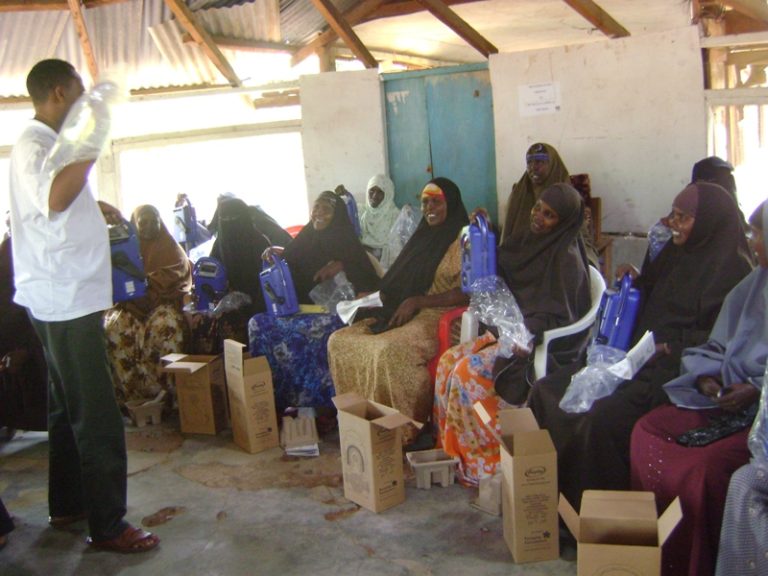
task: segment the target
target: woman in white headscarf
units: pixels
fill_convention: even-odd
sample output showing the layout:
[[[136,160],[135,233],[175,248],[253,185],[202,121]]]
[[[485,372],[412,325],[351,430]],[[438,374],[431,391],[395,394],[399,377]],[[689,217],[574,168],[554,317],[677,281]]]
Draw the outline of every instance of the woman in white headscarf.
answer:
[[[367,186],[366,205],[360,218],[362,236],[361,241],[366,248],[378,259],[382,257],[382,252],[387,245],[389,234],[399,214],[399,210],[394,202],[395,189],[392,180],[383,174],[377,174],[370,179]]]

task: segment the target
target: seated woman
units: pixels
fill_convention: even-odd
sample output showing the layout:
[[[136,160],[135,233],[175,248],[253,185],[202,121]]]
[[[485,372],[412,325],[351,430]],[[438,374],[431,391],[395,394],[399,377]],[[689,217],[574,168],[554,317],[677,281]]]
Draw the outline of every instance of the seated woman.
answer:
[[[749,435],[748,445],[752,458],[750,463],[737,470],[730,479],[724,513],[715,576],[742,576],[746,574],[768,574],[768,393],[767,372],[764,376],[759,411]]]
[[[632,426],[644,414],[665,401],[661,386],[678,373],[680,356],[684,348],[702,343],[709,333],[725,296],[751,269],[746,241],[740,230],[738,209],[726,192],[716,185],[701,183],[687,187],[674,199],[671,223],[675,235],[655,260],[646,259],[641,274],[634,279],[634,286],[640,290],[641,301],[633,337],[634,343],[648,330],[652,331],[660,353],[640,370],[632,380],[622,382],[613,394],[595,401],[590,410],[582,414],[567,413],[558,406],[573,376],[584,364],[578,363],[555,372],[535,383],[529,402],[540,426],[549,431],[558,453],[558,480],[561,491],[578,510],[584,489],[624,490],[629,488],[629,442]]]
[[[377,174],[370,179],[367,186],[366,205],[360,216],[361,230],[361,240],[363,244],[377,259],[381,260],[383,251],[388,247],[389,234],[399,214],[399,210],[394,202],[395,189],[392,180],[383,174]]]
[[[727,489],[731,474],[750,459],[747,444],[748,427],[701,447],[687,447],[676,442],[679,436],[690,430],[707,426],[712,419],[730,415],[746,422],[753,417],[762,386],[768,352],[768,318],[766,306],[766,289],[768,285],[768,248],[764,231],[768,215],[768,204],[764,202],[749,219],[753,234],[751,242],[760,266],[742,280],[727,296],[708,340],[703,345],[685,350],[681,363],[681,375],[664,385],[664,391],[675,406],[660,406],[637,421],[631,436],[631,479],[633,489],[655,492],[658,507],[665,508],[677,495],[681,499],[683,519],[672,534],[663,551],[662,574],[670,576],[705,576],[713,574]],[[742,236],[738,227],[733,235]]]
[[[105,315],[106,338],[118,403],[122,406],[128,401],[154,398],[161,390],[169,390],[168,375],[162,372],[160,358],[166,354],[184,351],[184,319],[182,313],[183,299],[191,287],[191,268],[185,252],[175,241],[164,225],[157,209],[149,204],[137,207],[132,216],[132,222],[137,229],[140,242],[140,249],[148,284],[147,294],[143,297],[118,304]]]
[[[426,422],[431,412],[432,385],[427,363],[438,351],[437,330],[440,316],[447,308],[465,303],[467,298],[460,290],[460,254],[458,241],[461,230],[469,221],[457,185],[445,178],[435,178],[426,185],[421,194],[422,218],[417,229],[382,280],[380,291],[384,308],[374,309],[374,316],[334,333],[328,343],[330,369],[337,394],[355,392],[366,398],[394,408],[414,420]],[[410,440],[412,430],[405,434]]]
[[[226,269],[228,284],[227,305],[224,310],[215,314],[192,312],[187,315],[192,328],[192,351],[197,354],[217,354],[223,352],[223,341],[228,338],[246,343],[248,320],[255,314],[266,310],[259,277],[262,268],[261,254],[270,246],[269,239],[254,226],[249,208],[241,199],[224,197],[220,199],[216,214],[216,239],[209,255],[223,263]]]
[[[529,232],[517,243],[508,238],[498,250],[499,271],[507,283],[523,314],[526,326],[538,342],[544,331],[572,323],[590,309],[590,295],[588,266],[580,236],[584,207],[578,192],[567,184],[554,184],[544,190],[531,210]],[[434,420],[438,426],[440,442],[447,453],[460,458],[458,477],[464,485],[477,485],[480,477],[494,474],[499,463],[499,445],[493,434],[481,424],[474,412],[473,404],[480,400],[494,418],[499,409],[524,402],[529,388],[526,371],[532,354],[520,349],[510,361],[499,356],[495,337],[487,332],[475,341],[454,347],[445,352],[439,362],[435,387]],[[577,339],[563,339],[553,353],[555,363],[573,362],[586,338],[580,334]]]
[[[32,431],[47,431],[47,402],[48,382],[47,367],[42,346],[24,308],[13,302],[14,289],[13,268],[11,245],[12,241],[10,233],[0,242],[0,428],[6,428],[6,436],[10,438],[17,429]],[[0,526],[3,517],[0,513]]]
[[[332,407],[333,387],[328,369],[327,342],[332,332],[344,325],[336,314],[297,314],[285,317],[277,317],[267,313],[260,313],[251,318],[248,326],[251,355],[265,355],[272,369],[277,408],[281,412],[288,407]],[[273,246],[269,251],[281,253],[289,266],[300,304],[311,304],[310,291],[318,284],[332,278],[342,270],[359,294],[376,290],[379,280],[371,262],[352,226],[343,200],[330,191],[322,193],[314,203],[310,221],[284,250]]]

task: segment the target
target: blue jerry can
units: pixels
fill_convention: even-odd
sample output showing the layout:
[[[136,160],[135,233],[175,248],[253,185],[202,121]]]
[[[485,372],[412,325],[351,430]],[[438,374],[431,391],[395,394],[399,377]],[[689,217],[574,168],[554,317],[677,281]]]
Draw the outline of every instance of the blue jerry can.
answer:
[[[616,282],[614,289],[606,290],[603,296],[598,313],[597,326],[598,331],[595,337],[595,343],[606,345],[626,351],[628,350],[634,330],[640,305],[640,291],[632,287],[632,279],[629,274],[625,274],[620,283]]]
[[[215,306],[227,292],[227,273],[226,268],[223,263],[216,259],[211,257],[201,257],[196,262],[193,269],[193,291],[195,298],[195,308],[200,311],[209,310],[213,310]]]
[[[265,261],[260,276],[262,290],[268,313],[274,316],[286,316],[296,313],[299,309],[296,292],[288,265],[281,257],[274,255],[270,257],[272,263]]]
[[[139,240],[133,225],[129,222],[124,220],[118,224],[108,226],[110,245],[112,269],[113,302],[117,303],[135,299],[146,295],[147,286],[143,263],[141,256]]]
[[[470,292],[472,283],[477,279],[497,274],[496,257],[496,236],[489,227],[486,218],[481,214],[477,214],[475,223],[465,227],[462,233],[460,242],[461,250],[461,281],[462,291],[466,293]]]

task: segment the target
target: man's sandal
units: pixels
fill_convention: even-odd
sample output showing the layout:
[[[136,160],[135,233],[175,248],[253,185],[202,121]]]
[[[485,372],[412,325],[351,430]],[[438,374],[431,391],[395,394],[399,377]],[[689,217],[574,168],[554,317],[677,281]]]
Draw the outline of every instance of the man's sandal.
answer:
[[[93,541],[90,537],[86,540],[90,547],[97,549],[121,553],[137,553],[151,550],[158,546],[160,539],[156,535],[139,528],[128,526],[119,536],[113,539],[104,541]]]

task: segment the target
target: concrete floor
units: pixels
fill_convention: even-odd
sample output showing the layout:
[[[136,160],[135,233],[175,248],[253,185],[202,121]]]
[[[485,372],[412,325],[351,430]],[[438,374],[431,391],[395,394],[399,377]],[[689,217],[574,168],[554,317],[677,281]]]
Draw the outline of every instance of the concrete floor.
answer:
[[[475,574],[544,576],[577,574],[575,562],[557,561],[516,566],[503,540],[501,520],[469,506],[477,492],[457,485],[418,490],[412,473],[407,469],[407,501],[378,515],[343,499],[337,432],[322,438],[320,458],[286,458],[279,448],[251,456],[234,445],[226,432],[216,437],[179,435],[173,422],[145,428],[128,428],[129,464],[129,521],[155,531],[163,539],[158,550],[133,556],[89,550],[85,544],[85,522],[61,531],[47,526],[47,436],[43,433],[20,433],[8,443],[0,444],[0,496],[16,520],[16,528],[0,555],[0,573],[4,576],[51,575],[147,575],[163,574],[206,575],[377,575],[442,576]]]

